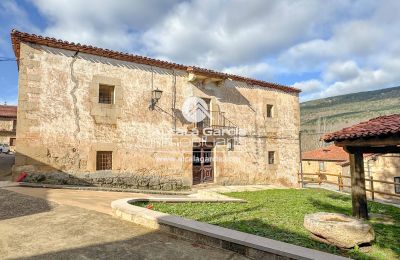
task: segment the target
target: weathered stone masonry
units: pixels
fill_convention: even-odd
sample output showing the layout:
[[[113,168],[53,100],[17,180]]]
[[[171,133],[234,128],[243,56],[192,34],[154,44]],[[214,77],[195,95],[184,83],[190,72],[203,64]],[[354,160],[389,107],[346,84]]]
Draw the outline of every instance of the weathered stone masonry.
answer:
[[[15,179],[22,171],[30,173],[28,180],[64,184],[94,185],[150,189],[182,189],[192,186],[192,143],[186,142],[187,137],[173,133],[174,129],[187,129],[191,125],[183,118],[180,110],[185,98],[191,96],[210,98],[212,110],[224,111],[227,118],[245,132],[239,139],[239,143],[230,152],[225,144],[216,145],[212,154],[220,160],[214,162],[214,182],[221,184],[254,184],[277,183],[297,187],[297,175],[299,164],[299,106],[298,93],[289,93],[279,89],[263,87],[239,81],[226,79],[222,82],[211,81],[191,82],[187,71],[163,68],[84,53],[25,42],[20,42],[19,47],[19,98],[16,164],[13,171]],[[96,171],[96,151],[112,151],[112,171]],[[98,104],[99,84],[114,85],[114,104]],[[154,111],[148,109],[151,92],[156,87],[164,92]],[[274,118],[266,117],[266,104],[274,105]],[[275,164],[268,164],[268,151],[275,151]]]

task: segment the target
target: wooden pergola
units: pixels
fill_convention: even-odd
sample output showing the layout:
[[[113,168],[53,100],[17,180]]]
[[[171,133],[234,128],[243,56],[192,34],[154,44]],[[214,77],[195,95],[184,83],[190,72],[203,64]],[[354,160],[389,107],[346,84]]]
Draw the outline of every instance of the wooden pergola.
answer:
[[[366,219],[368,218],[367,200],[366,193],[363,154],[378,153],[400,153],[400,114],[396,114],[394,115],[378,117],[326,135],[323,138],[325,142],[333,142],[338,146],[342,147],[349,153],[350,163],[351,180],[352,206],[353,216]]]

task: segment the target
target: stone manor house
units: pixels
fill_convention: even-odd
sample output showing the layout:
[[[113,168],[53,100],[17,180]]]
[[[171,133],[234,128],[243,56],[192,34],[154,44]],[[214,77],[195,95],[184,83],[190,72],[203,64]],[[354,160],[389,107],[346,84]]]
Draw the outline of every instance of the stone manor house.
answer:
[[[299,101],[299,90],[294,88],[196,67],[183,65],[135,55],[38,36],[13,30],[11,36],[19,71],[19,89],[16,161],[13,171],[14,180],[23,172],[28,174],[26,181],[63,184],[76,184],[164,190],[189,188],[193,185],[204,183],[229,184],[281,184],[287,186],[297,186],[297,174],[299,170],[299,128],[300,124]],[[207,116],[199,122],[191,122],[185,117],[184,104],[189,97],[195,97],[204,101],[203,111]],[[198,107],[194,106],[196,114]]]

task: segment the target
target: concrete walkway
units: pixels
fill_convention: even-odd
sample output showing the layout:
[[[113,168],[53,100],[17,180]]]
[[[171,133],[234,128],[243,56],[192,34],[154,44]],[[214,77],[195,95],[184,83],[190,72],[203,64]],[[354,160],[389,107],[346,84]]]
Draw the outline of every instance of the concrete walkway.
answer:
[[[107,214],[112,215],[111,202],[115,200],[130,197],[144,198],[148,198],[154,196],[161,196],[159,195],[155,195],[136,193],[117,192],[99,191],[76,190],[64,189],[33,188],[25,187],[21,187],[16,186],[12,187],[5,187],[7,190],[34,197],[44,199],[48,201],[53,202],[64,205],[79,207],[84,209],[91,210]]]
[[[11,187],[6,189],[0,187],[0,259],[127,259],[246,259],[241,256],[231,252],[205,246],[176,238],[168,234],[150,229],[117,219],[99,212],[106,211],[104,205],[110,208],[108,201],[127,196],[123,193],[95,192],[63,190],[51,190],[32,188]],[[87,207],[94,210],[88,210],[80,207]],[[80,206],[78,208],[69,204]]]

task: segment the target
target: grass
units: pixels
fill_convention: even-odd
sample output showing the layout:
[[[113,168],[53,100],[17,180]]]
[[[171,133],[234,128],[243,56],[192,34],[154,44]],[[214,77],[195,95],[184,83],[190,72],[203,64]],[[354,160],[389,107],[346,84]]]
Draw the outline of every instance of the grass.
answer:
[[[389,215],[395,220],[394,224],[386,224],[371,222],[375,231],[376,237],[369,252],[362,252],[358,248],[346,251],[340,250],[336,247],[312,240],[303,226],[304,214],[319,212],[336,212],[351,215],[351,197],[322,189],[278,189],[261,191],[229,193],[224,195],[247,200],[249,203],[153,203],[153,210],[181,216],[187,218],[204,222],[285,242],[330,253],[347,256],[358,259],[400,259],[400,209],[395,207],[369,201],[369,212]],[[149,203],[140,203],[139,206],[145,206]]]

